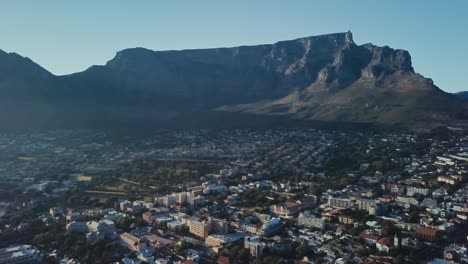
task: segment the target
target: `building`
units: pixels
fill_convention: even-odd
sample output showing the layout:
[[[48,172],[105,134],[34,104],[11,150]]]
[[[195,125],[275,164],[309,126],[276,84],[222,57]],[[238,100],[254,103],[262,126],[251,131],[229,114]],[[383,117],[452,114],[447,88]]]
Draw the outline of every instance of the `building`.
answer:
[[[399,194],[403,194],[405,191],[405,186],[396,184],[394,184],[390,186],[390,192],[392,193]]]
[[[301,200],[297,201],[290,202],[292,201],[290,201],[276,205],[272,205],[270,208],[270,211],[275,214],[281,217],[289,217],[298,213],[303,210],[310,208],[311,208],[314,203],[313,201],[305,200]]]
[[[180,192],[175,194],[176,202],[179,204],[183,205],[188,203],[188,198],[190,195],[190,193],[184,192]]]
[[[111,233],[115,232],[115,223],[109,220],[100,220],[99,222],[95,221],[91,221],[87,222],[87,226],[89,230],[89,231],[94,232],[98,232],[96,231],[107,233]]]
[[[249,236],[244,238],[244,248],[248,250],[251,255],[251,256],[256,257],[260,256],[262,254],[264,247],[264,242],[263,244],[260,240],[260,237],[256,236],[250,237],[252,236]]]
[[[108,220],[100,220],[99,222],[95,221],[90,221],[86,223],[88,230],[87,238],[91,239],[93,241],[97,241],[103,238],[107,238],[110,239],[114,237],[115,236],[115,232],[116,230],[115,225],[112,221]]]
[[[394,237],[385,237],[380,239],[376,242],[376,246],[377,250],[381,251],[382,252],[387,252],[387,254],[394,243],[393,238]]]
[[[228,223],[224,220],[223,220],[212,218],[209,219],[209,224],[211,224],[211,233],[219,234],[223,234],[228,233]]]
[[[265,236],[269,236],[273,235],[278,232],[281,228],[282,226],[281,222],[279,218],[272,218],[271,220],[265,221],[261,228],[258,230],[257,231],[257,235]]]
[[[176,196],[174,195],[166,195],[165,197],[164,195],[163,201],[163,205],[166,207],[170,207],[176,204],[177,202]]]
[[[411,205],[418,206],[419,204],[418,200],[417,200],[413,197],[401,196],[397,196],[396,201],[397,205],[406,207],[410,207]]]
[[[205,203],[205,198],[203,196],[199,195],[195,197],[194,197],[190,200],[190,204],[192,208],[196,208],[204,205]]]
[[[190,233],[195,235],[201,238],[206,239],[210,233],[211,225],[208,223],[197,221],[189,221],[188,224]]]
[[[164,238],[158,236],[153,234],[147,234],[149,235],[144,235],[143,238],[148,244],[154,248],[158,249],[169,248],[174,246],[175,244],[175,242],[171,240]]]
[[[359,210],[368,211],[370,208],[375,206],[376,202],[375,200],[371,199],[357,199],[356,202],[357,205]]]
[[[52,217],[56,217],[61,216],[65,213],[64,212],[61,208],[55,207],[51,208],[50,207],[49,213]]]
[[[145,241],[140,238],[133,235],[129,233],[124,233],[120,235],[120,244],[125,247],[133,251],[137,251],[144,250],[147,246]]]
[[[26,264],[41,263],[42,257],[42,253],[34,247],[30,245],[20,245],[16,246],[12,246],[5,248],[0,248],[0,263],[5,264]]]
[[[362,196],[360,197],[373,198],[376,196],[376,191],[373,189],[364,189],[366,190],[362,190],[360,194]]]
[[[304,226],[309,228],[313,228],[324,229],[325,227],[325,222],[323,218],[319,218],[309,213],[303,212],[304,213],[300,213],[298,217],[298,225]]]
[[[203,190],[203,194],[209,194],[224,193],[228,190],[226,186],[222,185],[209,185]]]
[[[328,201],[328,205],[333,207],[342,208],[351,208],[353,205],[352,201],[350,199],[338,198],[330,196],[329,195]]]
[[[360,233],[359,237],[363,239],[364,239],[365,243],[369,245],[371,245],[376,244],[376,243],[380,238],[379,236],[374,234],[364,231]]]
[[[173,231],[177,231],[176,232],[181,230],[187,225],[185,225],[182,223],[176,220],[168,222],[166,224],[169,230]]]
[[[419,195],[427,196],[429,193],[429,189],[425,188],[413,187],[407,187],[407,193],[406,193],[408,196],[412,196],[416,194],[421,194]]]
[[[387,204],[381,203],[376,203],[375,206],[371,207],[368,209],[369,215],[382,216],[384,216],[387,212],[388,207]]]
[[[87,224],[84,222],[79,222],[73,221],[66,225],[66,229],[71,232],[80,233],[86,233],[88,230]]]
[[[439,176],[437,179],[438,182],[446,183],[447,184],[454,185],[458,182],[457,181],[455,178],[446,176]]]
[[[214,234],[210,235],[205,239],[205,243],[210,246],[215,247],[221,247],[227,244],[229,244],[238,241],[242,239],[246,236],[245,233],[233,233],[235,234],[230,234],[218,235]]]
[[[424,241],[433,242],[437,240],[438,232],[436,229],[424,227],[417,227],[416,230],[416,235],[418,238],[419,239]]]
[[[338,219],[340,223],[347,224],[354,224],[355,221],[354,220],[351,216],[347,215],[339,215]]]
[[[230,264],[231,262],[230,257],[226,256],[219,256],[217,260],[217,264]]]
[[[127,208],[129,208],[133,205],[132,204],[131,202],[126,200],[127,201],[120,202],[119,207],[121,211],[127,211]]]
[[[69,212],[66,216],[66,220],[70,222],[77,221],[81,220],[82,219],[82,215],[78,212]]]

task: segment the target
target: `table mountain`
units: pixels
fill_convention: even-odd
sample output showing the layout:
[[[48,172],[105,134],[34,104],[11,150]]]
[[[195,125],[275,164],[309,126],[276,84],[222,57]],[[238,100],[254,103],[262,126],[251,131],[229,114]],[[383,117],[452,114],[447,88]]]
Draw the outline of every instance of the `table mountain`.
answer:
[[[142,48],[134,48],[121,51],[103,66],[93,66],[83,72],[62,76],[54,76],[28,59],[15,54],[0,53],[0,95],[7,95],[3,109],[20,116],[14,120],[27,127],[30,123],[60,123],[63,119],[84,126],[91,120],[177,120],[183,122],[196,119],[207,114],[230,117],[234,115],[275,116],[298,120],[319,120],[329,122],[371,123],[384,124],[402,124],[410,126],[442,125],[450,123],[466,124],[467,116],[466,105],[452,95],[444,92],[434,85],[432,81],[416,73],[412,67],[410,55],[407,51],[375,46],[371,44],[358,45],[354,43],[351,32],[345,32],[283,41],[270,45],[245,46],[230,48],[170,51],[154,51]]]

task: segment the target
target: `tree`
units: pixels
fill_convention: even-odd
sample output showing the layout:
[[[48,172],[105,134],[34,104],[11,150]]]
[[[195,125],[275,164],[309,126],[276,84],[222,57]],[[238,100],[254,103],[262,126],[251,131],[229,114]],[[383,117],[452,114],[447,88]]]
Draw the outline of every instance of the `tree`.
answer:
[[[295,251],[296,255],[296,259],[299,260],[306,256],[309,256],[313,254],[313,249],[308,245],[304,243],[301,243],[296,249]]]
[[[381,224],[381,231],[384,236],[393,236],[399,231],[397,227],[390,221],[386,220],[383,220]]]

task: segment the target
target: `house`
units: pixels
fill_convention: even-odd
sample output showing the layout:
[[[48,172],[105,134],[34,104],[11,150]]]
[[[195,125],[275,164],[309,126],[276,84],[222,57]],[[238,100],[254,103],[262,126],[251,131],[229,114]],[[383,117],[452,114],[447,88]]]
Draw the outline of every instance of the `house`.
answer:
[[[364,239],[365,243],[369,245],[372,245],[376,243],[380,238],[379,236],[374,234],[364,231],[360,233],[359,238],[360,238]]]
[[[50,208],[49,212],[52,217],[57,217],[63,215],[64,213],[63,209],[56,207],[52,207],[54,208]]]
[[[393,244],[394,243],[393,238],[394,237],[385,237],[380,239],[376,242],[376,246],[377,250],[381,251],[382,252],[389,252],[390,248]]]

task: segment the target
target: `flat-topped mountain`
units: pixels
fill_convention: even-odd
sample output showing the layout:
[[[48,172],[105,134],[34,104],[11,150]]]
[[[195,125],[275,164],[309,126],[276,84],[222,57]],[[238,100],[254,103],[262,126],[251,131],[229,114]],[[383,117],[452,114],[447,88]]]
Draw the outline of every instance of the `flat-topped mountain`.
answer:
[[[415,125],[441,125],[450,123],[465,124],[467,119],[466,104],[436,87],[431,80],[415,73],[411,63],[411,57],[407,51],[375,46],[371,44],[356,45],[350,32],[346,32],[278,42],[270,45],[246,46],[231,48],[170,51],[154,51],[142,48],[127,49],[117,53],[115,57],[102,66],[93,66],[82,72],[64,76],[54,76],[30,60],[15,54],[0,53],[0,94],[8,103],[2,107],[11,113],[19,113],[18,123],[28,126],[28,122],[52,121],[58,125],[63,120],[73,119],[75,123],[85,126],[92,120],[143,120],[152,121],[176,119],[180,121],[197,118],[208,113],[230,116],[237,114],[261,116],[281,116],[292,119],[348,122]]]

